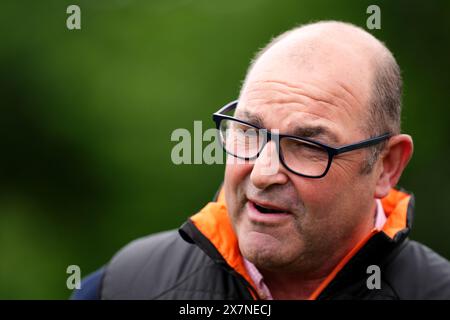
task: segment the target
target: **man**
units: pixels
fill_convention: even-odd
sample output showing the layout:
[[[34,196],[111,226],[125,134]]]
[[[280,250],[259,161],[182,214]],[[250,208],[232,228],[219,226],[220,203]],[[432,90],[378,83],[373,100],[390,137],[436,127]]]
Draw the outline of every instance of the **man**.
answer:
[[[402,83],[398,65],[390,52],[382,43],[360,28],[346,23],[329,21],[310,24],[289,31],[274,39],[259,53],[249,69],[238,102],[231,103],[214,114],[222,145],[228,154],[224,183],[217,198],[189,220],[177,231],[169,231],[137,240],[120,251],[107,266],[87,278],[73,297],[80,299],[425,299],[450,299],[450,263],[425,246],[407,238],[412,222],[414,202],[413,196],[405,191],[394,188],[412,155],[413,143],[410,135],[400,134],[401,94]]]

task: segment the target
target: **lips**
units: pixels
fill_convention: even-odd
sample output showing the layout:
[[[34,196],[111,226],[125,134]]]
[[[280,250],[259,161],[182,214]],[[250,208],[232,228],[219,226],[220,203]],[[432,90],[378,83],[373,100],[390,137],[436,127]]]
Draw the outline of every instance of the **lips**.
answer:
[[[264,214],[288,214],[289,212],[285,209],[279,206],[269,203],[251,200],[249,198],[249,201],[252,205],[259,213]]]
[[[290,222],[294,216],[284,208],[265,202],[256,201],[248,199],[245,207],[246,209],[245,211],[250,222],[256,227],[260,227],[264,226],[269,227],[275,227],[284,225]]]

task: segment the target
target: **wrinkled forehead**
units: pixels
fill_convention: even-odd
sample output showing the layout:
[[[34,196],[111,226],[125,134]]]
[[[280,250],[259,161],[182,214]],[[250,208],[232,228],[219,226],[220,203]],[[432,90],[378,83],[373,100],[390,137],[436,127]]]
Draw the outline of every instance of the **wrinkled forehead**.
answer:
[[[242,93],[235,113],[236,117],[246,120],[258,126],[273,130],[277,130],[281,133],[312,138],[324,138],[323,142],[336,144],[349,142],[362,138],[362,126],[365,122],[365,114],[360,102],[346,85],[337,80],[333,85],[323,80],[315,80],[311,78],[300,81],[289,81],[273,77],[256,81],[249,82],[245,89]]]

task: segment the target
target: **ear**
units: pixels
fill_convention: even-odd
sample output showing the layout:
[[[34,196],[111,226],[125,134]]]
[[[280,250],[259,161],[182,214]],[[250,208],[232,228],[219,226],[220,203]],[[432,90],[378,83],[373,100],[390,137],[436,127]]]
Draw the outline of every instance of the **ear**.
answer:
[[[389,193],[390,189],[397,184],[403,171],[411,158],[413,151],[413,142],[411,136],[404,134],[400,134],[390,138],[379,160],[379,167],[377,171],[377,179],[375,189],[375,198],[383,198]]]

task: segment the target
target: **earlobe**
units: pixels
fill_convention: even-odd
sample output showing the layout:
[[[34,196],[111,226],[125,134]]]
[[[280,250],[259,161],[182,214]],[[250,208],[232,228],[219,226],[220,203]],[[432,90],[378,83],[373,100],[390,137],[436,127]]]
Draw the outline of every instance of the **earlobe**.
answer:
[[[402,173],[411,158],[413,151],[413,142],[411,136],[405,134],[402,134],[391,137],[381,156],[381,166],[375,188],[375,198],[383,198],[388,194],[390,189],[396,185],[400,179]]]

